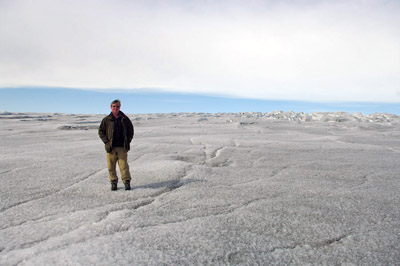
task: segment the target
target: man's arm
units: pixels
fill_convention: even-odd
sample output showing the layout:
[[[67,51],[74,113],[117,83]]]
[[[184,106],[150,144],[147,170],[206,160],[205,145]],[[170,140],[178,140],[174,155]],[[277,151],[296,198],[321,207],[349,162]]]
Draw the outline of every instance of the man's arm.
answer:
[[[127,137],[129,144],[132,140],[134,135],[134,128],[132,123],[130,119],[128,117],[127,122],[128,122],[127,125]]]
[[[103,119],[98,130],[98,134],[101,139],[105,145],[108,141],[109,141],[106,134],[106,124],[105,119]]]

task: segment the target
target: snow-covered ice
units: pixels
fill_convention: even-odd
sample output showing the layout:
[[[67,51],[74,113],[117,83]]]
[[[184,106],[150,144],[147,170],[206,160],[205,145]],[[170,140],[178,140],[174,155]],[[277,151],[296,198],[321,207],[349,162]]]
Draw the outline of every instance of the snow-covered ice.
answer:
[[[112,192],[109,185],[104,147],[96,132],[103,115],[84,115],[17,113],[2,112],[0,116],[1,151],[0,160],[1,195],[0,212],[0,265],[308,265],[400,265],[400,117],[388,114],[315,113],[311,114],[289,112],[217,114],[194,113],[129,115],[135,127],[135,136],[129,153],[133,190],[125,191],[120,180],[118,191]]]

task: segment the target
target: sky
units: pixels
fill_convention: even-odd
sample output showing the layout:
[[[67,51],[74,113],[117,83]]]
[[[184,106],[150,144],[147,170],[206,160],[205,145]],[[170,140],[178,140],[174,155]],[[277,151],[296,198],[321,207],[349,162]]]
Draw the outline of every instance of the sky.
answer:
[[[188,93],[177,93],[142,90],[85,90],[58,88],[39,89],[35,88],[11,88],[9,89],[0,89],[0,113],[19,112],[56,113],[85,114],[108,114],[110,110],[110,105],[113,100],[120,99],[122,103],[121,110],[128,114],[169,113],[195,112],[200,113],[223,113],[256,112],[268,113],[275,111],[289,111],[310,113],[315,112],[347,112],[351,113],[360,112],[365,114],[380,113],[390,113],[400,115],[400,104],[396,103],[361,102],[325,102],[282,100],[271,100],[225,97]]]
[[[400,102],[400,15],[400,0],[358,0],[335,1],[315,0],[284,1],[238,0],[225,1],[141,0],[136,1],[118,0],[111,1],[99,0],[0,0],[0,88],[14,89],[27,88],[66,88],[105,91],[116,90],[137,91],[156,90],[163,93],[177,93],[225,97],[239,99],[286,101],[396,104]]]

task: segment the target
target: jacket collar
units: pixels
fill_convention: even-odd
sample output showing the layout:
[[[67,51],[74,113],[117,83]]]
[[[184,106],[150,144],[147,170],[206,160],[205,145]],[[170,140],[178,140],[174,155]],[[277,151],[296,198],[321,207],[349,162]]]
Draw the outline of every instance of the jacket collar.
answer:
[[[119,117],[122,118],[126,116],[122,111],[119,111]],[[111,111],[108,117],[113,120],[116,119],[113,115]]]

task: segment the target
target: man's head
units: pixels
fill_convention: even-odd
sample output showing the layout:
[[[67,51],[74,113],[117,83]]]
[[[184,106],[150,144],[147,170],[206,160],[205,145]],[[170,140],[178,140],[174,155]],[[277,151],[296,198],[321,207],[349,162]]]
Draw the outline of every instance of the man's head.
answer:
[[[117,117],[120,110],[121,104],[120,100],[116,99],[118,100],[114,100],[111,104],[111,111],[113,115]]]

